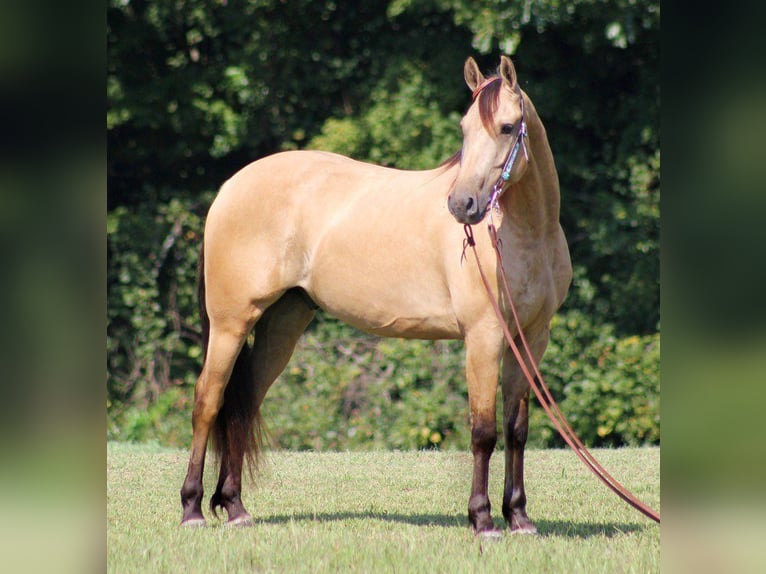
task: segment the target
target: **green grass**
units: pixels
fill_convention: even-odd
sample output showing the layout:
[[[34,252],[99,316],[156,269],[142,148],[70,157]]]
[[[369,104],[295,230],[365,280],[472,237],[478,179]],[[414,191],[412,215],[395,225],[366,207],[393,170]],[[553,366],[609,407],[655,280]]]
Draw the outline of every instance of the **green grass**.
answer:
[[[271,452],[256,485],[246,484],[243,501],[257,523],[251,528],[234,529],[225,527],[207,512],[208,528],[186,530],[178,527],[181,513],[179,491],[186,470],[187,452],[157,446],[110,443],[108,447],[107,515],[108,571],[123,573],[150,572],[467,572],[482,571],[619,573],[617,572],[659,572],[660,527],[636,512],[590,475],[572,452],[561,450],[527,450],[526,473],[528,512],[538,527],[540,537],[506,535],[500,542],[481,542],[468,528],[466,514],[472,459],[467,452],[351,452],[341,453]],[[659,509],[659,448],[597,450],[593,453],[615,477],[653,508]],[[490,492],[496,525],[505,525],[500,512],[504,455],[494,453],[490,478]],[[205,506],[215,486],[216,471],[209,462],[205,477]]]

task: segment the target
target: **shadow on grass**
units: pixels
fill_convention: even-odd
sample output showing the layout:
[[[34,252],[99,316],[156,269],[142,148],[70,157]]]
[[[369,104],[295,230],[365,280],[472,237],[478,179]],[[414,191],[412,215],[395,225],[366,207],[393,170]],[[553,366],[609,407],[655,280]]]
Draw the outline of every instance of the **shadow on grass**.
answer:
[[[468,521],[466,515],[426,514],[389,514],[374,512],[340,512],[336,513],[303,513],[284,515],[275,515],[255,519],[255,524],[270,524],[274,525],[305,521],[310,522],[327,522],[357,520],[377,520],[422,526],[434,526],[454,528],[468,528]],[[643,530],[647,526],[636,523],[578,523],[565,521],[537,520],[535,522],[541,537],[553,537],[576,538],[584,539],[597,536],[603,536],[609,538]],[[495,525],[500,528],[504,528],[506,524],[504,520],[495,518]]]
[[[584,539],[593,537],[602,536],[609,538],[641,531],[647,526],[636,523],[617,523],[613,522],[605,523],[590,523],[563,521],[536,520],[535,523],[538,529],[539,534],[543,537],[553,537],[576,538]]]
[[[461,527],[467,527],[467,517],[460,515],[428,514],[391,514],[368,511],[368,512],[307,513],[272,516],[254,519],[256,524],[281,524],[304,521],[326,522],[356,520],[377,520],[424,526]]]

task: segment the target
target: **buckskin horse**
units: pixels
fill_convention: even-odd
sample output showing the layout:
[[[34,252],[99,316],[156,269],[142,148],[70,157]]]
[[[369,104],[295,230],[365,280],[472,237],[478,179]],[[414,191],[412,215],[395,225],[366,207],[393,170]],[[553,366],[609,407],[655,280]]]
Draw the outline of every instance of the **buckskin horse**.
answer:
[[[500,322],[490,304],[475,263],[465,255],[464,227],[476,225],[489,215],[496,224],[503,266],[508,274],[520,324],[538,362],[548,345],[550,320],[565,298],[572,277],[568,246],[559,222],[560,196],[558,178],[546,132],[531,100],[520,88],[512,61],[503,55],[496,75],[485,78],[471,57],[464,64],[464,78],[474,98],[460,124],[463,135],[462,150],[437,168],[424,171],[407,171],[376,166],[331,153],[315,151],[290,151],[269,156],[247,165],[223,184],[208,213],[200,256],[199,291],[206,360],[194,389],[193,432],[188,470],[181,491],[184,526],[204,525],[202,476],[208,439],[212,433],[221,471],[209,508],[225,508],[231,526],[253,523],[240,497],[243,464],[255,462],[262,447],[259,408],[268,390],[289,361],[297,341],[319,308],[365,332],[387,337],[464,340],[473,463],[473,476],[467,516],[476,534],[496,535],[488,492],[489,461],[497,441],[496,398],[499,380],[503,398],[503,431],[506,437],[504,493],[501,510],[512,532],[533,533],[537,530],[527,514],[523,467],[528,428],[529,385],[504,340]],[[499,289],[499,265],[489,235],[475,232],[476,257],[489,272],[491,287],[507,322],[510,310]]]

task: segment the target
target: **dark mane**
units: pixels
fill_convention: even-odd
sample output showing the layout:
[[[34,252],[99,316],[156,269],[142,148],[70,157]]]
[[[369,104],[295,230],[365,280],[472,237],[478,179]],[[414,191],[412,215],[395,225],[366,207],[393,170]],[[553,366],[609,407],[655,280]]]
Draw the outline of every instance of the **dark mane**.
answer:
[[[460,150],[454,154],[450,157],[441,163],[438,167],[448,169],[460,163],[461,160],[462,150]]]
[[[491,133],[494,129],[493,125],[494,117],[499,105],[499,97],[502,84],[502,79],[498,76],[489,77],[485,86],[480,88],[480,91],[475,95],[478,100],[480,118],[485,129]],[[439,167],[450,168],[456,165],[460,162],[462,150],[460,150],[444,161]]]

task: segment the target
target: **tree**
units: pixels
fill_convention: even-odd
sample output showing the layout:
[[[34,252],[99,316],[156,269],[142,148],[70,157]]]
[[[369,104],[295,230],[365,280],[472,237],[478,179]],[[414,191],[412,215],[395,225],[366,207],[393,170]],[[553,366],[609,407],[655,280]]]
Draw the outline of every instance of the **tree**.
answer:
[[[562,220],[575,264],[575,278],[552,344],[550,384],[558,397],[583,402],[598,371],[589,367],[596,360],[618,373],[639,347],[657,364],[659,337],[659,2],[646,0],[511,1],[395,0],[388,2],[240,0],[149,2],[145,0],[110,0],[108,11],[107,131],[108,153],[108,383],[113,436],[152,436],[182,436],[159,424],[176,414],[188,426],[189,390],[197,374],[201,355],[195,297],[195,268],[204,215],[216,189],[229,176],[252,159],[281,150],[311,147],[337,151],[363,160],[410,169],[432,167],[460,148],[459,120],[470,99],[461,74],[464,59],[474,51],[485,71],[493,71],[501,52],[512,54],[522,83],[544,120],[558,167],[562,191]],[[374,345],[328,319],[311,327],[324,342],[331,331],[339,344],[359,350],[355,366],[370,356],[411,364],[407,349]],[[654,442],[654,431],[623,429],[604,421],[611,434],[591,437],[595,442],[618,443],[641,434]],[[440,410],[427,436],[454,436],[461,409],[455,406],[456,418],[446,422]],[[640,388],[659,388],[658,371],[645,365],[646,377],[625,386],[626,398]],[[574,352],[572,341],[576,340],[588,365],[572,368],[562,354]],[[409,373],[399,378],[420,393],[428,390],[420,375]],[[431,390],[458,401],[464,389],[434,385]],[[633,415],[621,410],[617,415],[658,424],[652,413]],[[295,359],[306,374],[315,358],[303,354]],[[463,379],[434,367],[455,386]],[[449,345],[433,352],[459,353]],[[459,370],[460,358],[444,363]],[[338,417],[358,412],[340,408]],[[358,395],[357,383],[345,387]]]

